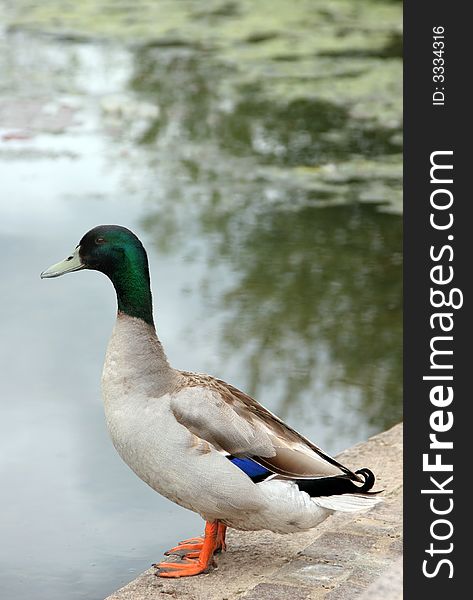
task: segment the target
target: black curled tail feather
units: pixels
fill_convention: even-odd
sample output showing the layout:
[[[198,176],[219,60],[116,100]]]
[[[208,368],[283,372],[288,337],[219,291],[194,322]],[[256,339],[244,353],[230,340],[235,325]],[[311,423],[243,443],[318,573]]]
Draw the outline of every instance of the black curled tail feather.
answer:
[[[364,483],[360,486],[346,476],[337,476],[324,478],[310,479],[298,479],[294,480],[300,490],[308,493],[311,497],[322,496],[340,495],[347,493],[359,493],[369,495],[380,493],[370,491],[375,482],[375,477],[372,471],[367,468],[362,468],[354,473],[364,478]]]
[[[363,468],[356,471],[355,470],[355,474],[363,476],[365,480],[361,488],[358,488],[358,491],[363,492],[368,492],[373,486],[375,482],[375,475],[369,468]],[[379,492],[374,492],[377,493]]]

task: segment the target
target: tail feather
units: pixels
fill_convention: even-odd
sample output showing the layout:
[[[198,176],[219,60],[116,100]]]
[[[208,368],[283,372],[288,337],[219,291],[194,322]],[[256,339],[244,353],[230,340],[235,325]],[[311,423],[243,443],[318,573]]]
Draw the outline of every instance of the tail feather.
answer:
[[[300,490],[306,492],[312,497],[328,496],[337,495],[359,493],[371,495],[379,492],[370,492],[375,482],[375,477],[371,470],[363,468],[354,473],[363,477],[365,482],[361,485],[358,485],[351,479],[347,476],[337,476],[324,478],[310,479],[297,479],[295,482]]]
[[[319,506],[331,510],[345,512],[360,512],[369,510],[382,501],[382,499],[373,495],[345,494],[326,497],[320,497],[312,498],[312,501]]]

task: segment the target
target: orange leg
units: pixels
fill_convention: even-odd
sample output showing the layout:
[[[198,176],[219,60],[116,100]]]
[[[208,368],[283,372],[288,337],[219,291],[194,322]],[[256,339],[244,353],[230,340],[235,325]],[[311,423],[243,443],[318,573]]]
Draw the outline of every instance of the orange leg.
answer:
[[[226,532],[227,526],[219,522],[218,524],[217,541],[217,547],[216,552],[222,552],[226,550],[226,541],[225,543]]]
[[[181,563],[163,562],[153,565],[158,569],[157,576],[174,578],[195,575],[207,572],[212,564],[213,560],[213,556],[216,550],[224,549],[225,543],[225,526],[216,521],[206,523],[203,541],[201,547],[196,538],[185,541],[190,543],[182,543],[173,550],[187,551]],[[194,546],[199,546],[199,552],[194,552]]]

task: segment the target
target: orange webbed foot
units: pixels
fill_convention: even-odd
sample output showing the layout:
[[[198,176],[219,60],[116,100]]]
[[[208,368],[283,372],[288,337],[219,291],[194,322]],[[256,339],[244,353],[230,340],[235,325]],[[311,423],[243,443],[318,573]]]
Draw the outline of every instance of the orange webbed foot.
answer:
[[[184,557],[181,562],[177,563],[169,562],[162,562],[154,565],[158,570],[155,575],[161,577],[174,578],[192,576],[208,572],[213,564],[213,558],[207,564],[197,558],[197,560]]]
[[[156,575],[160,577],[174,578],[197,575],[208,572],[215,563],[213,557],[215,553],[220,551],[225,550],[225,538],[226,526],[217,522],[206,522],[204,538],[191,538],[182,542],[164,554],[176,554],[182,556],[182,561],[178,563],[170,562],[163,562],[152,565],[158,570]]]
[[[166,556],[171,555],[176,555],[185,556],[191,553],[199,552],[202,550],[204,542],[204,538],[190,538],[189,540],[185,540],[181,542],[176,546],[172,548],[164,553]]]

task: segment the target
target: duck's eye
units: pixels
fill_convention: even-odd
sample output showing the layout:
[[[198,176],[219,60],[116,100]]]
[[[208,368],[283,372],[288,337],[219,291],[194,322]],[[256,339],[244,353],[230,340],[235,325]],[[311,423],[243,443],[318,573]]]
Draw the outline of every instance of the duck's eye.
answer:
[[[98,237],[95,239],[95,243],[98,245],[105,243],[107,241],[102,237]]]

